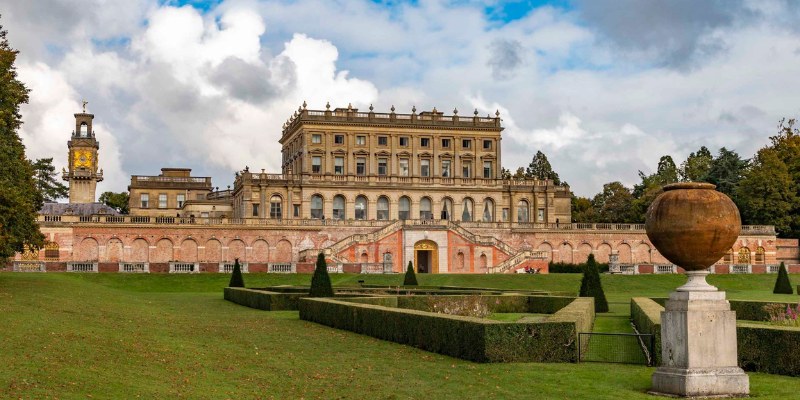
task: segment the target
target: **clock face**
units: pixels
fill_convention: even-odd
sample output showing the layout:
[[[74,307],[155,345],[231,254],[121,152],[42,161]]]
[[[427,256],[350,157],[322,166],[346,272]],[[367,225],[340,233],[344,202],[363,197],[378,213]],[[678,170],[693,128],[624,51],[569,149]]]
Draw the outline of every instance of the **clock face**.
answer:
[[[81,151],[79,150],[74,152],[74,156],[73,163],[74,167],[91,167],[92,163],[92,153],[88,151]]]

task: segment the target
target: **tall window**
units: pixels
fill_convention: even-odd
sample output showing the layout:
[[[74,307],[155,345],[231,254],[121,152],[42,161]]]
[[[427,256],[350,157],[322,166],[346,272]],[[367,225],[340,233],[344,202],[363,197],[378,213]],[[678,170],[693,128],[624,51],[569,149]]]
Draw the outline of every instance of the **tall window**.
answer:
[[[483,219],[484,222],[493,222],[494,220],[494,203],[492,199],[491,199],[486,198],[484,202]]]
[[[335,161],[334,169],[334,173],[338,175],[342,175],[344,172],[344,158],[342,157],[335,157],[334,161]]]
[[[259,204],[257,203],[253,203],[252,206],[252,217],[259,217]]]
[[[282,219],[282,200],[280,196],[275,195],[270,198],[270,218],[275,219]]]
[[[483,149],[486,150],[491,150],[492,146],[492,141],[490,140],[483,140]]]
[[[384,176],[388,174],[388,162],[386,158],[379,158],[378,161],[378,175]]]
[[[523,223],[529,222],[529,215],[528,202],[525,200],[521,200],[518,202],[517,211],[518,222]]]
[[[177,206],[178,208],[182,208],[185,202],[185,194],[177,194]]]
[[[312,156],[312,173],[320,173],[321,171],[321,157],[319,156]]]
[[[345,205],[345,198],[341,195],[336,195],[333,200],[333,219],[343,220],[346,218]]]
[[[765,249],[763,247],[759,246],[756,250],[755,257],[755,263],[758,264],[764,264],[765,253]]]
[[[389,220],[389,202],[388,198],[382,196],[378,198],[377,205],[377,220]]]
[[[159,199],[159,203],[158,207],[161,208],[167,208],[167,194],[165,193],[160,193],[158,199]]]
[[[462,164],[462,178],[470,178],[471,176],[471,162],[469,161],[464,161]]]
[[[311,218],[318,219],[323,218],[323,198],[319,195],[313,195],[311,198]]]
[[[367,217],[367,199],[363,196],[357,196],[355,203],[355,220],[365,220]]]
[[[142,193],[141,195],[140,193],[140,198],[141,208],[149,208],[149,194],[147,193]]]
[[[362,157],[358,157],[356,161],[356,174],[361,176],[366,175],[366,158]]]
[[[539,208],[537,211],[537,222],[544,222],[545,218],[545,209],[543,208]]]
[[[399,170],[400,176],[409,176],[409,160],[405,158],[399,160]]]
[[[402,220],[407,220],[410,216],[410,201],[408,197],[404,196],[399,199],[398,208],[398,218]]]
[[[441,214],[441,219],[448,219],[446,220],[452,219],[452,217],[454,210],[453,203],[451,199],[449,198],[445,198],[443,202]]]
[[[472,200],[468,198],[464,198],[462,205],[462,216],[461,220],[465,222],[471,222],[473,214],[474,204]]]
[[[441,165],[442,170],[441,172],[441,176],[447,178],[451,177],[451,160],[442,160]]]
[[[425,177],[429,177],[430,175],[430,160],[426,159],[422,159],[421,161],[420,159],[420,176]]]
[[[492,178],[492,162],[490,161],[485,161],[483,165],[483,178],[488,179]]]
[[[432,210],[432,206],[431,199],[427,197],[423,197],[420,201],[420,219],[433,219]]]

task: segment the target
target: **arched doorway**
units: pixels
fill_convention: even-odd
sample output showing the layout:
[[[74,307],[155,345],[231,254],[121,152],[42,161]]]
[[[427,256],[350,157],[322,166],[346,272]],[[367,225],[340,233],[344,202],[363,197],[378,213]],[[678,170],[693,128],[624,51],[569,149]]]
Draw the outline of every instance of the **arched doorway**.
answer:
[[[422,273],[438,273],[438,245],[434,242],[430,240],[421,240],[414,244],[414,262],[417,272]]]

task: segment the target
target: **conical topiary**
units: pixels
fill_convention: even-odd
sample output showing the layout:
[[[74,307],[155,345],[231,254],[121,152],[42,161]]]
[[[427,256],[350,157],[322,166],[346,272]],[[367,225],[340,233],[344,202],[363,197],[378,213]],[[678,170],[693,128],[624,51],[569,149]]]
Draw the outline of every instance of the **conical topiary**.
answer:
[[[793,290],[789,278],[787,271],[783,262],[781,262],[776,282],[774,288],[773,293],[778,294],[793,294]]]
[[[583,275],[581,280],[581,284],[579,292],[579,297],[588,297],[589,295],[588,287],[589,279],[589,274],[587,274],[587,267],[590,259],[593,263],[595,260],[593,254],[589,254],[587,261],[588,262],[581,265],[581,269],[583,270]]]
[[[245,286],[238,258],[235,261],[233,270],[231,278],[228,287],[240,287],[244,288]]]
[[[593,297],[595,305],[595,312],[608,312],[609,310],[608,303],[603,290],[597,263],[593,255],[590,254],[585,267],[583,280],[581,297]]]
[[[409,260],[407,270],[405,274],[403,286],[416,286],[419,284],[418,283],[415,272],[413,268],[413,264]]]
[[[333,297],[334,295],[330,278],[328,273],[324,253],[319,253],[314,273],[312,277],[310,292],[310,297]]]

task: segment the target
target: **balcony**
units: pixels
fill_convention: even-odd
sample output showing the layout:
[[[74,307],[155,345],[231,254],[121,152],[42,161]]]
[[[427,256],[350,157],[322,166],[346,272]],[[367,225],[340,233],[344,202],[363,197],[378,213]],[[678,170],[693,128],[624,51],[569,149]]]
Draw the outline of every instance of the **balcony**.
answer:
[[[132,175],[130,188],[144,188],[185,189],[212,190],[211,177],[183,177],[161,176],[148,176]]]

